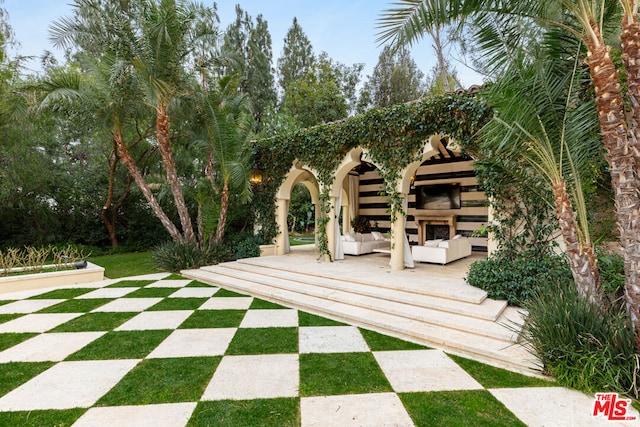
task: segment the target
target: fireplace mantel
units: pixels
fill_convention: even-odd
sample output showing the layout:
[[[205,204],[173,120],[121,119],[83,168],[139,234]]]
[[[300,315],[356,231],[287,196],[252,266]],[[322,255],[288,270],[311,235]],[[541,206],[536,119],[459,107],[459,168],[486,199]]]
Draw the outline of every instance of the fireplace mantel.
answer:
[[[426,225],[449,225],[449,239],[453,238],[456,234],[456,221],[457,215],[445,215],[447,214],[438,215],[423,213],[416,213],[414,216],[414,220],[418,227],[418,241],[419,245],[424,245],[426,233],[425,228]]]

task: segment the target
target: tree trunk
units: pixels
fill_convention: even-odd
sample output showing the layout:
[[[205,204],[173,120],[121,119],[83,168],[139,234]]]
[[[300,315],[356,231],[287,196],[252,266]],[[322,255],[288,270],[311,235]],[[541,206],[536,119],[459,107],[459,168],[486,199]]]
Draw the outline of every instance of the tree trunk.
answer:
[[[636,349],[640,350],[640,230],[638,226],[640,219],[637,175],[634,158],[629,154],[630,148],[627,126],[624,113],[624,100],[622,96],[617,72],[609,54],[609,48],[604,43],[598,28],[594,26],[593,30],[597,36],[597,42],[590,38],[587,43],[588,53],[586,62],[589,67],[595,90],[599,121],[613,188],[615,192],[615,203],[625,268],[625,296],[634,331]]]
[[[566,252],[571,270],[580,295],[586,298],[593,304],[599,307],[603,307],[603,297],[599,283],[599,274],[592,246],[583,246],[580,241],[573,208],[566,189],[566,183],[563,181],[553,183],[553,190],[556,213],[560,225],[560,229],[566,246]]]
[[[114,141],[114,149],[112,153],[113,158],[110,162],[110,168],[109,181],[107,194],[107,198],[101,210],[100,215],[102,221],[107,229],[111,242],[112,247],[114,248],[118,247],[118,241],[116,233],[116,221],[117,217],[114,215],[111,219],[109,216],[109,210],[113,202],[113,197],[115,182],[115,176],[117,168],[117,164],[120,159],[117,150],[117,146]]]
[[[631,128],[633,135],[629,142],[632,154],[636,163],[636,170],[640,165],[640,59],[640,27],[638,20],[637,12],[635,10],[632,16],[625,15],[622,22],[622,32],[621,36],[622,48],[622,58],[625,65],[627,76],[627,86],[628,94],[632,110],[632,118],[633,122]],[[633,11],[633,1],[625,0],[628,4],[629,8]]]
[[[120,156],[125,166],[145,197],[155,215],[159,219],[174,241],[178,242],[182,240],[182,236],[180,232],[171,221],[165,213],[152,192],[142,175],[122,138],[122,135],[117,131],[112,131],[112,137],[116,144]]]
[[[184,198],[181,185],[178,178],[175,162],[172,153],[171,143],[169,135],[169,125],[168,106],[160,102],[157,108],[156,127],[156,136],[160,153],[162,157],[167,179],[170,185],[183,231],[185,240],[189,242],[194,242],[195,238],[192,223]]]
[[[224,235],[225,228],[228,208],[229,201],[228,186],[228,182],[225,181],[223,189],[221,196],[221,200],[220,213],[216,231],[216,235],[215,239],[217,243],[221,242]]]

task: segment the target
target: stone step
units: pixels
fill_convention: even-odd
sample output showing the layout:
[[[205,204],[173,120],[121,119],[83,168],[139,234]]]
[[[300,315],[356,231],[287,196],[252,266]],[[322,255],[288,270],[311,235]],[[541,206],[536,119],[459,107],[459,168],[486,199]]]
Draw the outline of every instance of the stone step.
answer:
[[[405,305],[420,307],[492,321],[496,321],[501,315],[507,306],[507,302],[487,298],[479,303],[455,300],[426,294],[408,290],[394,289],[376,284],[365,284],[320,276],[316,276],[253,264],[236,262],[222,263],[217,266],[264,276],[308,284],[327,289],[337,290],[355,294],[373,297],[383,300],[401,303]],[[202,267],[206,270],[211,267]]]
[[[476,304],[479,304],[487,298],[487,292],[467,284],[464,280],[456,278],[438,276],[436,280],[432,280],[428,277],[418,281],[414,270],[409,269],[391,274],[388,268],[375,267],[379,270],[370,270],[363,272],[362,267],[359,263],[321,262],[317,261],[313,264],[309,259],[301,258],[290,258],[286,256],[270,256],[266,257],[239,259],[238,263],[303,274],[310,276],[329,278],[367,285],[371,285],[409,292]]]
[[[534,358],[521,346],[512,342],[430,324],[417,319],[406,317],[309,295],[305,295],[288,289],[284,289],[200,269],[181,272],[186,277],[217,285],[228,289],[247,294],[287,306],[373,330],[407,340],[439,348],[496,366],[532,375],[538,367]],[[506,310],[509,316],[513,315],[512,310]]]
[[[446,312],[387,299],[374,297],[351,292],[347,289],[333,289],[303,282],[294,281],[279,277],[266,276],[256,272],[236,270],[232,264],[204,267],[203,270],[216,274],[255,283],[304,295],[360,307],[407,318],[413,319],[436,326],[458,330],[509,342],[516,341],[518,333],[507,328],[498,322],[491,321],[463,315]],[[345,283],[346,286],[357,285],[349,283]],[[387,289],[387,294],[391,291]]]

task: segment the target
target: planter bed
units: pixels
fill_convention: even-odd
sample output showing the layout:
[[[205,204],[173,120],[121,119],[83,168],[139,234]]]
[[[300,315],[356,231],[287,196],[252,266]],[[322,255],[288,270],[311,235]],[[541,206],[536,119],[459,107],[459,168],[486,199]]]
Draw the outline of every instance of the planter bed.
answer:
[[[44,288],[93,282],[104,280],[104,268],[91,263],[87,263],[87,267],[83,269],[73,269],[58,271],[16,275],[17,276],[0,277],[0,294],[5,293]]]

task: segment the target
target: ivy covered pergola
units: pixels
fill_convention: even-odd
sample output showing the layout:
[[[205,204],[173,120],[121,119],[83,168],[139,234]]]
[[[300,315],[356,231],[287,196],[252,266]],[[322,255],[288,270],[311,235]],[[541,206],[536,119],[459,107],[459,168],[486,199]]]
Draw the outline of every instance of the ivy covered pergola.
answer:
[[[258,227],[263,244],[275,242],[277,255],[286,252],[286,221],[291,187],[298,182],[305,181],[316,203],[317,239],[319,252],[332,260],[336,249],[335,234],[337,205],[342,191],[342,183],[347,174],[364,159],[376,166],[384,181],[383,190],[389,199],[392,239],[391,266],[395,271],[404,268],[404,230],[408,195],[413,175],[422,162],[438,151],[430,137],[435,135],[448,136],[457,146],[461,153],[474,152],[474,135],[491,118],[492,112],[476,90],[426,98],[415,102],[370,110],[363,114],[339,121],[256,141],[254,147],[257,162],[263,171],[264,179],[257,186],[253,204],[256,209]],[[317,186],[308,185],[311,177],[315,179]]]

